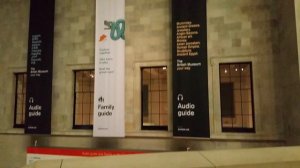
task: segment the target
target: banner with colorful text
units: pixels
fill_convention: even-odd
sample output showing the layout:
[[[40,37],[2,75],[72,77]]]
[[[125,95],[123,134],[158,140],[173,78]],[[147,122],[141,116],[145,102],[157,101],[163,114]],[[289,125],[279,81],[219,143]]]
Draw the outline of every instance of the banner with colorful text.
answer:
[[[125,38],[124,34],[125,28],[125,23],[124,19],[125,11],[125,0],[96,0],[96,27],[95,50],[95,81],[94,104],[94,115],[93,136],[100,137],[125,137],[125,109],[124,105],[125,97],[124,88],[125,84],[124,80],[125,66]]]

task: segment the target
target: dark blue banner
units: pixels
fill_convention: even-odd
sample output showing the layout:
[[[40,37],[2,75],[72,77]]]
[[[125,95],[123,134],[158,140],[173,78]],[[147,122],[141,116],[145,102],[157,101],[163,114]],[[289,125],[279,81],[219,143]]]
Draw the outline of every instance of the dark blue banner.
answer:
[[[54,23],[54,16],[55,0],[31,0],[30,7],[29,35],[28,46],[27,74],[26,116],[25,119],[25,133],[30,134],[51,134],[51,115],[52,93],[52,78],[53,56],[53,45]]]
[[[208,83],[207,60],[207,32],[206,9],[206,0],[172,0],[172,52],[173,74],[173,135],[176,136],[201,137],[210,137],[209,119],[208,96]]]

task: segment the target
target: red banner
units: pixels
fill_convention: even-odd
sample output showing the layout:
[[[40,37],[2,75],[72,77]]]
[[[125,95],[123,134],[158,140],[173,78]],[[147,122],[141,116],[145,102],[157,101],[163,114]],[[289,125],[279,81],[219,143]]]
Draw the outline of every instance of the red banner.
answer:
[[[28,147],[27,150],[27,164],[29,164],[33,162],[38,160],[59,159],[69,158],[82,157],[88,157],[103,156],[120,155],[137,154],[146,153],[142,151],[118,150],[106,150],[86,149],[78,149],[58,148],[38,147]]]

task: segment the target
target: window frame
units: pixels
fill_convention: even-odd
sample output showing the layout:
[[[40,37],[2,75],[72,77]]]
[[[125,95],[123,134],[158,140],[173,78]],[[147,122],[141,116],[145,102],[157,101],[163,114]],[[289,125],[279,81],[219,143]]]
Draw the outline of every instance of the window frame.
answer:
[[[154,130],[161,131],[168,131],[168,124],[166,125],[148,125],[146,126],[142,123],[144,123],[143,114],[143,69],[150,68],[164,68],[165,66],[167,73],[166,71],[167,76],[166,79],[167,83],[166,85],[167,91],[167,102],[168,100],[169,89],[168,86],[168,66],[166,65],[159,65],[155,66],[141,66],[139,70],[140,70],[140,90],[141,100],[140,104],[141,116],[141,130],[149,130],[156,131]],[[169,113],[169,103],[167,103],[168,111],[168,115]],[[168,119],[169,120],[169,116]],[[169,121],[167,122],[169,123]]]
[[[93,129],[93,123],[90,125],[76,125],[76,93],[77,95],[76,88],[76,73],[79,72],[85,71],[94,72],[95,75],[95,70],[93,69],[75,69],[77,70],[73,70],[74,80],[74,84],[73,88],[74,86],[73,93],[73,118],[72,129],[84,129],[89,130]],[[90,92],[94,94],[94,90],[93,88],[93,92]],[[94,104],[92,107],[94,108]]]
[[[250,87],[251,95],[251,101],[252,115],[251,115],[253,123],[252,122],[253,127],[252,128],[240,127],[223,127],[221,102],[221,75],[219,72],[219,89],[220,109],[221,121],[220,119],[221,125],[221,131],[224,133],[254,133],[256,132],[255,121],[255,107],[254,103],[255,103],[254,99],[253,76],[253,68],[252,61],[242,61],[238,62],[222,62],[218,63],[218,69],[220,73],[220,66],[223,65],[227,65],[229,66],[235,64],[248,64],[250,68],[250,81],[251,89]]]
[[[14,97],[15,95],[14,104],[14,119],[13,128],[24,128],[25,126],[25,120],[26,106],[26,87],[24,87],[24,84],[27,85],[27,72],[16,72],[15,74],[14,72],[15,84],[15,88]],[[25,89],[25,91],[22,90],[22,92],[24,103],[22,103],[25,107],[22,107],[22,111],[23,109],[25,110],[21,113],[23,120],[24,118],[23,124],[17,124],[17,120],[18,98],[18,86],[19,80],[18,76],[21,75],[23,75],[22,88],[23,89]],[[26,78],[25,80],[23,79]]]

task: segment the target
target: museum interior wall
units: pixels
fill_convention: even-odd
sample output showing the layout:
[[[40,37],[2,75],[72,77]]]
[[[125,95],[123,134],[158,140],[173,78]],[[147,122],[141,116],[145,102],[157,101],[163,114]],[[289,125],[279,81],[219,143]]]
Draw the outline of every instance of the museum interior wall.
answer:
[[[0,167],[19,167],[25,164],[26,148],[35,144],[39,146],[77,148],[114,149],[157,151],[185,150],[189,148],[193,150],[227,149],[232,148],[275,146],[290,144],[294,145],[300,143],[298,119],[300,119],[298,94],[300,90],[299,81],[299,58],[297,52],[300,48],[296,37],[300,35],[300,29],[299,2],[274,0],[207,0],[207,28],[209,88],[210,138],[178,138],[172,137],[172,108],[171,102],[172,92],[171,62],[172,56],[171,31],[171,0],[154,0],[150,1],[126,0],[125,15],[126,24],[125,95],[125,118],[126,138],[92,138],[92,130],[84,130],[73,129],[74,70],[94,69],[95,0],[89,0],[56,0],[55,11],[52,110],[52,134],[43,136],[35,135],[25,135],[23,128],[13,128],[15,91],[15,84],[14,73],[26,71],[28,36],[29,0],[1,0],[0,5],[0,94],[0,152]],[[251,62],[253,70],[253,89],[255,120],[255,133],[223,133],[221,127],[219,64],[236,62]],[[168,71],[168,82],[169,118],[167,131],[141,130],[141,67],[166,66]]]
[[[296,24],[298,19],[295,14],[295,6],[297,2],[289,1],[280,1],[278,5],[279,5],[279,28],[280,56],[274,58],[274,63],[277,68],[276,68],[274,72],[277,77],[277,80],[274,84],[277,89],[276,94],[276,109],[282,111],[283,115],[283,118],[286,118],[286,134],[290,144],[299,144],[299,125],[296,123],[300,116],[299,113],[299,99],[298,99],[300,83],[299,78],[298,46],[297,41],[297,29]]]
[[[298,1],[294,1],[295,3],[294,7],[295,5],[296,18],[297,32],[297,36],[298,50],[298,54],[299,70],[299,76],[300,74],[300,54],[299,56],[300,50],[300,42],[299,44],[300,38],[300,9],[299,11],[300,7],[300,2]]]
[[[210,60],[211,67],[209,69],[211,74],[209,75],[211,83],[208,85],[213,87],[210,91],[209,95],[211,96],[210,107],[213,112],[211,115],[215,124],[214,131],[216,136],[226,137],[231,135],[220,133],[220,126],[218,121],[220,117],[220,109],[219,94],[218,67],[219,63],[234,62],[242,62],[249,61],[253,63],[253,73],[254,97],[256,128],[256,135],[250,135],[253,137],[260,135],[265,136],[281,136],[284,134],[282,116],[281,112],[275,110],[274,104],[275,98],[275,93],[274,83],[276,79],[273,73],[275,67],[272,63],[273,57],[277,57],[278,53],[276,49],[278,50],[278,30],[276,25],[278,21],[276,10],[276,6],[272,4],[276,1],[208,1],[208,56]]]

